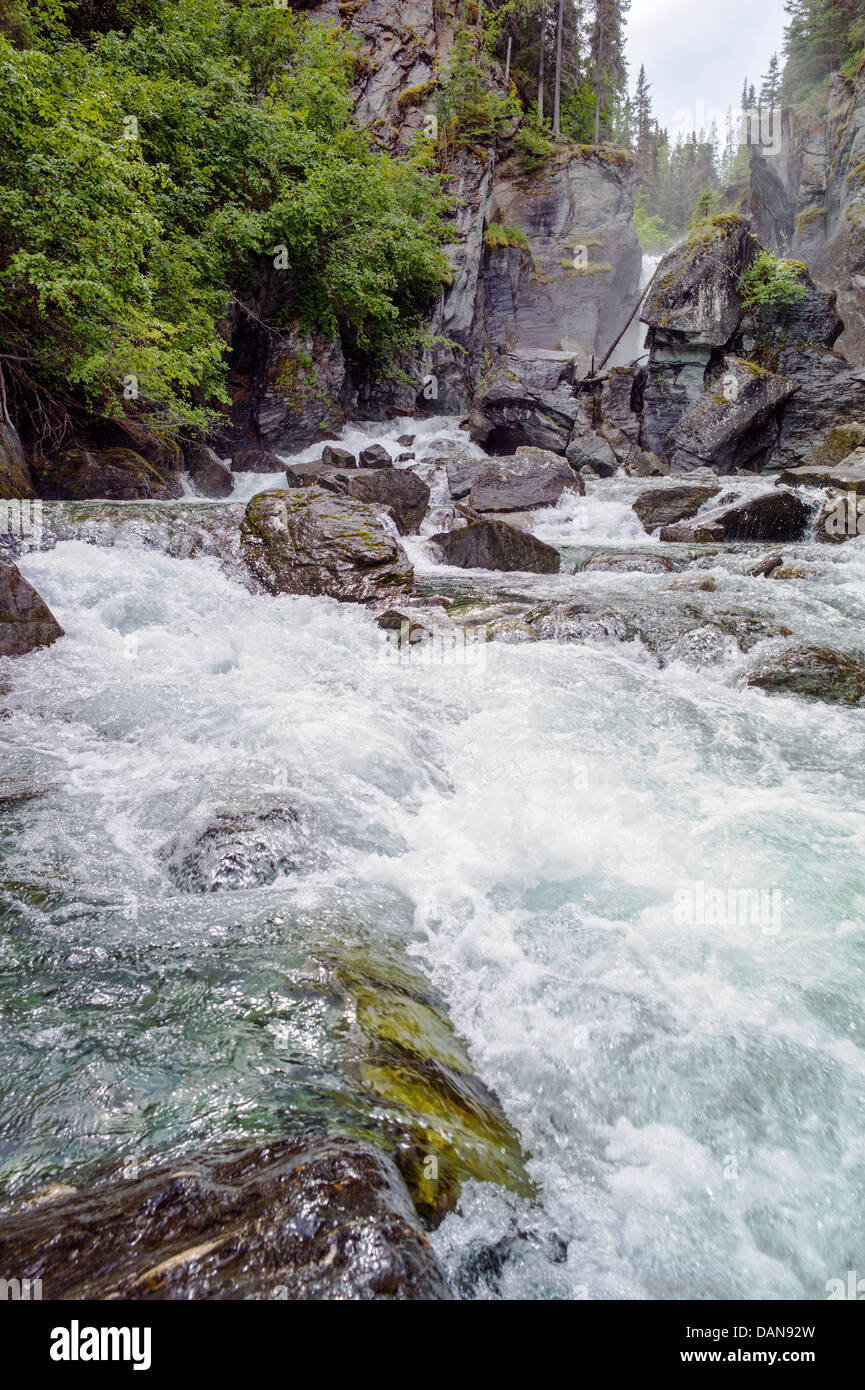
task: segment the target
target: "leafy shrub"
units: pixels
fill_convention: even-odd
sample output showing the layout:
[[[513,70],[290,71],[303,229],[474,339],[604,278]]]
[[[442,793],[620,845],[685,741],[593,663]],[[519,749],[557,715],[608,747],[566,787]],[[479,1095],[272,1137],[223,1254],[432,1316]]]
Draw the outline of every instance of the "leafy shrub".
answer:
[[[767,250],[762,250],[742,278],[741,291],[743,306],[748,310],[766,307],[773,311],[777,311],[794,306],[806,297],[807,290],[801,279],[801,267],[795,263],[778,259]]]

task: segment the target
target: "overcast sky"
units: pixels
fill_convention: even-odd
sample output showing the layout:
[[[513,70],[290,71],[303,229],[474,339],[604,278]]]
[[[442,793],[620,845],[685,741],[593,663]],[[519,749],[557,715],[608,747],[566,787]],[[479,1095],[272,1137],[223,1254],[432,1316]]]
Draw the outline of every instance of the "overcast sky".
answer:
[[[685,122],[677,113],[687,109],[695,115],[700,102],[704,111],[737,109],[745,76],[758,86],[773,52],[781,52],[785,14],[782,0],[631,0],[628,33],[629,82],[632,93],[640,66],[644,62],[652,91],[655,117],[674,134]]]

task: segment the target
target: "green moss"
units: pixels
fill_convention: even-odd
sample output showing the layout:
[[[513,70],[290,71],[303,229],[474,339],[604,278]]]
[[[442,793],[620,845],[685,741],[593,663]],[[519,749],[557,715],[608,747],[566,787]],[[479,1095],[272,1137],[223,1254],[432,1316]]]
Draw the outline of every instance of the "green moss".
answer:
[[[807,227],[824,218],[825,216],[825,207],[822,205],[812,205],[798,214],[796,220],[796,228],[797,234],[801,236]]]
[[[432,79],[424,83],[408,88],[401,93],[397,99],[397,108],[402,111],[412,107],[419,107],[437,87],[438,83],[436,79]]]
[[[505,224],[494,222],[488,226],[485,236],[485,243],[492,248],[516,248],[526,251],[530,251],[530,242],[528,237],[522,229]]]
[[[862,161],[846,175],[846,180],[851,186],[855,186],[861,183],[865,184],[865,161]]]

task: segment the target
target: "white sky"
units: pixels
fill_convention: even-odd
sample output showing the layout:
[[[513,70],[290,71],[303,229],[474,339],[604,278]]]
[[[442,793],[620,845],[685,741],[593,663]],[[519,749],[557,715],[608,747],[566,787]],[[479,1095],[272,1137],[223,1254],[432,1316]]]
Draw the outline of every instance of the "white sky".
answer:
[[[675,113],[690,110],[692,127],[700,102],[704,111],[738,109],[744,76],[758,87],[773,52],[781,53],[785,17],[783,0],[631,0],[627,37],[630,89],[632,94],[641,62],[645,64],[656,118],[669,128],[672,137],[686,123]]]

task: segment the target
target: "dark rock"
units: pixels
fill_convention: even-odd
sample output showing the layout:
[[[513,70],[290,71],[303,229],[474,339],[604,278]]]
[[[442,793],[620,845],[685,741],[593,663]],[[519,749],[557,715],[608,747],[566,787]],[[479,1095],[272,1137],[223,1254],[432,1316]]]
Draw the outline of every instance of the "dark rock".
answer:
[[[468,428],[470,437],[496,454],[514,453],[520,445],[535,446],[561,454],[565,451],[579,413],[579,404],[573,393],[574,366],[571,354],[552,351],[523,352],[514,350],[499,358],[473,399]]]
[[[346,449],[332,445],[327,445],[323,449],[321,461],[325,467],[346,468],[353,468],[357,466],[357,460],[354,454]]]
[[[127,416],[122,418],[106,418],[89,421],[84,448],[99,452],[116,449],[131,450],[144,459],[161,473],[171,474],[180,472],[184,466],[184,458],[182,446],[174,436],[145,418],[138,419]]]
[[[114,500],[173,499],[183,496],[183,489],[177,474],[163,474],[136,452],[122,448],[111,448],[97,453],[83,450],[71,450],[41,461],[36,472],[39,494],[48,500],[79,500],[102,498]]]
[[[281,473],[286,471],[286,462],[275,453],[260,449],[241,449],[235,453],[232,459],[232,471],[237,472],[268,473]]]
[[[430,488],[411,470],[377,467],[333,474],[333,480],[347,496],[386,508],[392,516],[401,535],[416,534],[425,518],[430,496]]]
[[[450,494],[453,500],[461,500],[468,497],[478,475],[488,460],[484,459],[467,458],[456,460],[449,460],[445,464]]]
[[[397,464],[401,464],[415,461],[415,456],[412,452],[399,453],[395,461]]]
[[[795,391],[793,383],[740,358],[725,357],[723,379],[712,383],[699,401],[682,416],[669,432],[666,444],[673,472],[685,472],[707,465],[720,474],[740,470],[759,471],[770,459],[780,437],[780,409]]]
[[[608,441],[580,420],[576,424],[566,447],[566,453],[569,464],[575,469],[590,469],[596,476],[609,477],[614,475],[618,467],[618,462],[615,452]]]
[[[805,487],[833,488],[865,495],[865,448],[861,448],[848,455],[842,462],[835,465],[805,464],[796,468],[784,469],[775,482],[792,487]]]
[[[204,893],[248,888],[271,883],[278,877],[294,870],[298,840],[298,815],[290,808],[279,803],[241,810],[219,809],[207,814],[204,825],[194,824],[178,834],[162,853],[173,883],[181,891]]]
[[[680,484],[675,486],[654,488],[639,495],[633,503],[633,509],[645,529],[650,532],[659,527],[692,518],[709,501],[720,493],[720,485]]]
[[[515,456],[484,460],[475,476],[468,499],[469,507],[478,513],[527,511],[556,505],[565,490],[578,490],[578,483],[570,464],[559,455],[544,450],[521,448]]]
[[[680,334],[692,345],[719,349],[728,343],[742,321],[743,309],[739,290],[742,276],[757,255],[759,247],[747,221],[734,215],[725,215],[699,225],[663,258],[654,277],[640,315],[641,321],[669,341]]]
[[[276,593],[326,595],[345,601],[366,602],[411,590],[414,572],[402,548],[383,525],[377,509],[365,503],[314,487],[260,493],[250,501],[240,530],[244,559],[256,578],[269,590]]]
[[[397,443],[401,446],[409,448],[415,443],[416,436],[412,434],[403,434],[397,438]]]
[[[429,629],[413,620],[409,614],[393,609],[388,609],[377,618],[376,622],[378,627],[385,631],[398,632],[400,636],[400,646],[404,642],[410,646],[425,641],[430,635]]]
[[[234,480],[231,472],[214,451],[207,446],[199,443],[193,443],[184,445],[184,457],[191,484],[200,495],[215,498],[228,496],[233,489]]]
[[[747,683],[771,693],[796,694],[844,704],[858,704],[865,696],[865,662],[858,656],[840,654],[828,649],[813,647],[790,646],[782,651],[768,656],[748,674]]]
[[[31,498],[35,495],[33,483],[24,449],[16,431],[9,425],[0,420],[0,498],[11,499],[19,499]]]
[[[432,539],[439,547],[447,564],[463,568],[477,568],[504,571],[524,571],[549,574],[559,572],[561,563],[559,552],[530,534],[498,520],[484,520],[470,523],[465,527],[437,534]]]
[[[802,539],[806,533],[811,515],[811,507],[794,492],[780,490],[763,494],[755,498],[742,500],[731,506],[720,507],[690,520],[663,527],[660,532],[660,540],[665,541],[692,543],[709,543],[717,541],[749,541],[794,542]]]
[[[295,453],[340,430],[346,421],[342,400],[346,370],[340,343],[317,329],[307,333],[296,325],[270,347],[263,390],[259,395],[254,373],[249,408],[263,447],[287,453]]]
[[[378,443],[360,450],[359,462],[361,468],[372,469],[393,468],[393,461],[388,450]]]
[[[186,1161],[136,1179],[51,1201],[5,1218],[0,1225],[0,1262],[3,1268],[27,1270],[29,1277],[42,1279],[45,1297],[64,1300],[245,1299],[403,1300],[451,1298],[443,1272],[420,1226],[408,1193],[391,1159],[370,1144],[354,1138],[277,1141],[257,1150]]]
[[[18,657],[40,647],[49,645],[63,635],[63,630],[37,592],[20,573],[15,565],[0,560],[0,656]]]
[[[641,572],[655,574],[675,571],[676,566],[670,558],[664,555],[627,551],[601,552],[592,555],[583,567],[583,571],[603,571],[624,573]]]

